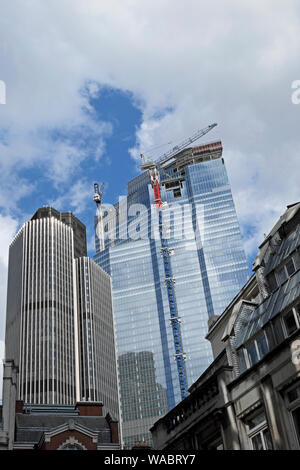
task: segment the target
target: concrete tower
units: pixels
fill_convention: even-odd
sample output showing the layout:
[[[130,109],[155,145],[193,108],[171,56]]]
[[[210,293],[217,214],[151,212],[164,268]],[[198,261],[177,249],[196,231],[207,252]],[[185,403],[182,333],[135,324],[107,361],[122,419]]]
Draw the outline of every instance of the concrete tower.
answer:
[[[24,224],[10,245],[9,258],[5,351],[5,360],[13,360],[19,371],[17,382],[17,399],[22,400],[27,404],[74,404],[79,401],[102,401],[105,408],[117,418],[119,413],[114,332],[110,276],[86,256],[86,235],[85,226],[71,213],[61,213],[50,207],[45,207],[38,210],[31,219]]]

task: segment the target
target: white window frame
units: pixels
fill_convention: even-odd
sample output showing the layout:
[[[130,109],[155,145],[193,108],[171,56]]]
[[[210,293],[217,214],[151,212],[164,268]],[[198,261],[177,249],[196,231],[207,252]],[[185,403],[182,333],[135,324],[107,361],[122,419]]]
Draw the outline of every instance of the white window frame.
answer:
[[[264,356],[261,357],[260,355],[258,346],[257,341],[257,337],[263,334],[266,340],[267,345],[269,352],[270,350],[268,338],[266,334],[265,330],[261,330],[259,333],[243,346],[244,355],[247,369],[248,369],[253,366],[258,362],[263,359]],[[258,361],[254,364],[250,365],[250,363],[248,355],[247,346],[249,346],[249,345],[254,342],[255,347],[258,359]]]
[[[296,307],[300,304],[296,304],[298,305],[291,308],[290,308],[285,312],[283,313],[281,317],[283,330],[285,338],[287,338],[294,334],[300,327],[300,319],[298,314],[296,310]],[[295,331],[289,334],[288,333],[285,322],[285,318],[289,312],[292,312],[293,313],[295,321],[297,328]]]
[[[266,446],[264,435],[264,431],[267,430],[269,431],[271,438],[272,441],[272,437],[270,431],[270,430],[266,421],[265,421],[263,426],[259,429],[253,433],[251,431],[251,435],[249,434],[248,436],[250,440],[251,444],[252,450],[257,450],[255,449],[254,448],[253,441],[252,439],[259,434],[262,442],[263,448],[262,450],[270,450],[272,449],[267,449]],[[273,441],[272,443],[272,448],[273,446]]]
[[[277,268],[274,274],[275,274],[275,276],[277,283],[278,286],[282,285],[285,282],[297,271],[296,264],[293,256],[287,260],[285,260],[284,264],[279,268]],[[291,275],[288,273],[286,265],[290,262],[291,261],[292,261],[294,266],[294,271]],[[284,282],[280,281],[279,276],[279,272],[282,268],[284,269],[286,274],[286,278]]]
[[[268,337],[265,330],[263,329],[256,335],[254,339],[255,341],[256,348],[258,353],[259,360],[263,359],[264,356],[260,357],[259,348],[258,349],[257,339],[261,334],[262,333],[264,335],[266,342],[268,350],[268,353],[270,350]]]
[[[241,346],[243,347],[239,348],[237,352],[241,350],[244,356],[245,364],[246,364],[246,368],[243,372],[239,372],[241,373],[245,372],[245,370],[249,369],[248,353],[247,352],[245,346]],[[240,368],[239,361],[238,361],[238,366],[240,371]],[[236,354],[237,360],[238,360],[238,354],[237,356]]]
[[[270,434],[271,435],[270,430],[268,424],[265,410],[261,408],[261,411],[263,411],[265,416],[265,420],[250,430],[248,425],[246,422],[246,425],[247,435],[251,445],[251,450],[256,450],[254,448],[252,439],[259,434],[260,435],[263,446],[263,450],[269,450],[266,447],[264,438],[263,433],[266,430],[268,430]],[[272,435],[271,437],[271,441],[272,439]],[[272,444],[273,446],[273,441]]]
[[[285,263],[284,267],[285,267],[288,278],[292,276],[297,270],[296,268],[296,264],[294,260],[293,256]],[[287,268],[287,264],[291,262],[292,261],[294,268],[294,270],[292,274],[289,274]]]

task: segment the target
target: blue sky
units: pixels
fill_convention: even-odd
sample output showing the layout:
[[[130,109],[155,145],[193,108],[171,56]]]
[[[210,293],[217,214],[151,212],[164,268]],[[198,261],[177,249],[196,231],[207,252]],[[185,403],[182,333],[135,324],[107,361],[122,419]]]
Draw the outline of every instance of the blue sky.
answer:
[[[71,131],[58,129],[51,133],[52,142],[68,140],[77,148],[83,146],[87,152],[86,156],[74,169],[70,180],[60,184],[53,182],[47,171],[47,167],[43,164],[19,172],[19,178],[29,181],[34,181],[34,190],[19,201],[18,208],[19,213],[27,216],[34,213],[38,207],[45,205],[52,205],[56,208],[63,211],[73,211],[87,227],[87,236],[89,244],[89,255],[93,256],[93,219],[96,207],[93,201],[93,185],[94,181],[105,182],[104,200],[108,203],[115,203],[121,195],[127,195],[127,182],[135,176],[139,170],[137,164],[131,157],[129,150],[135,146],[136,140],[136,131],[141,124],[142,114],[130,93],[120,90],[102,86],[96,97],[89,97],[90,110],[86,111],[92,118],[94,122],[105,123],[108,127],[103,144],[101,135],[101,158],[95,158],[99,141],[99,135],[95,132],[91,132],[88,128],[86,136],[83,126]],[[82,186],[77,185],[82,182]],[[23,217],[19,217],[22,222]]]
[[[87,227],[88,253],[92,258],[94,252],[94,225],[95,205],[92,199],[94,182],[105,182],[105,189],[103,199],[106,203],[113,204],[123,195],[127,195],[127,182],[139,173],[139,160],[132,159],[132,150],[137,144],[136,133],[142,124],[143,116],[140,103],[136,100],[132,93],[111,87],[96,85],[96,91],[91,95],[87,92],[85,87],[78,92],[88,97],[89,108],[83,111],[96,123],[104,124],[107,128],[104,135],[98,134],[83,125],[71,129],[67,128],[49,130],[50,138],[53,143],[65,141],[70,142],[71,146],[84,149],[86,153],[85,157],[71,172],[72,177],[67,182],[59,183],[52,180],[44,163],[21,170],[18,175],[21,180],[34,182],[34,187],[30,193],[20,200],[17,209],[20,215],[18,227],[33,214],[40,207],[44,205],[50,205],[61,211],[73,211]],[[175,144],[181,141],[183,136],[179,136],[177,141],[173,140],[171,146],[165,135],[165,142],[157,142],[155,146],[143,150],[149,155],[158,156]],[[166,114],[174,112],[172,108],[157,110],[152,118],[159,122]],[[246,238],[251,236],[252,226],[244,226],[243,235]],[[217,140],[209,135],[193,144],[197,145],[212,140]],[[251,269],[253,258],[256,252],[248,253],[249,270]],[[99,158],[95,157],[99,144],[99,137],[101,150]]]
[[[243,0],[212,0],[208,2],[189,0],[189,7],[180,0],[111,0],[105,3],[94,0],[55,0],[44,2],[37,0],[15,0],[1,6],[0,29],[0,80],[6,83],[6,104],[0,104],[0,348],[3,347],[8,246],[17,229],[39,206],[51,203],[60,210],[72,210],[87,225],[89,246],[92,246],[94,208],[92,199],[94,179],[107,182],[105,201],[114,204],[119,195],[126,194],[126,182],[138,173],[139,152],[169,141],[176,142],[213,122],[219,125],[206,139],[222,139],[226,165],[248,257],[252,259],[260,242],[289,204],[299,201],[300,144],[299,131],[300,105],[292,102],[292,83],[300,78],[300,5],[298,0]]]

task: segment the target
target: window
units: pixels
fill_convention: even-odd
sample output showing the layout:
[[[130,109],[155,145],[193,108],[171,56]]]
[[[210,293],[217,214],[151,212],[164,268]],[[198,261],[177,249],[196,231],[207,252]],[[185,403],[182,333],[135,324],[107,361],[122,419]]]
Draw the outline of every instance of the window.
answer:
[[[294,430],[295,440],[297,444],[299,448],[300,444],[300,385],[299,380],[296,385],[293,386],[286,391],[285,400],[288,411],[289,409],[292,428]]]
[[[275,275],[274,273],[270,273],[270,276],[269,274],[267,281],[268,279],[268,283],[270,288],[272,292],[276,290],[278,286]]]
[[[264,332],[256,338],[259,353],[259,357],[261,358],[268,353],[269,349],[268,348],[266,337]]]
[[[284,324],[287,336],[289,336],[297,330],[299,326],[297,317],[296,316],[293,310],[291,310],[288,312],[283,316]]]
[[[300,385],[298,385],[298,386],[287,392],[287,398],[289,403],[292,403],[299,398],[300,398]]]
[[[250,439],[253,450],[270,450],[273,448],[271,436],[267,423],[266,416],[263,408],[261,408],[255,412],[249,415],[245,420],[247,427],[247,431],[249,439]]]
[[[253,342],[249,344],[246,349],[248,354],[249,364],[250,367],[256,363],[257,362],[259,361],[255,343]]]
[[[294,263],[292,258],[286,265],[286,267],[285,265],[288,275],[290,276],[295,272],[295,268]]]
[[[292,258],[282,267],[281,268],[277,273],[277,280],[279,284],[280,284],[284,283],[286,279],[292,275],[295,271],[295,264]]]
[[[295,428],[295,429],[297,436],[298,442],[300,445],[300,407],[299,407],[292,412],[292,416]]]
[[[279,316],[273,321],[274,331],[275,335],[277,344],[280,344],[284,339],[283,327],[282,325],[280,316]]]
[[[240,372],[241,373],[247,368],[251,367],[264,357],[269,351],[269,347],[265,331],[262,331],[259,335],[254,338],[245,348],[246,354],[246,358],[245,356],[243,347],[237,351],[238,362],[239,366]]]
[[[261,424],[265,422],[266,420],[265,414],[263,410],[261,410],[261,411],[253,415],[248,418],[247,423],[249,430],[251,430]]]
[[[221,437],[219,437],[219,438],[212,442],[207,443],[203,444],[203,440],[201,444],[200,444],[203,450],[224,450],[223,442]]]
[[[272,442],[270,433],[268,428],[262,431],[261,431],[252,437],[251,439],[253,450],[272,450]]]
[[[242,347],[241,349],[237,351],[237,356],[238,360],[239,370],[240,373],[244,372],[247,368],[245,357],[244,350]]]
[[[287,278],[287,274],[285,268],[283,267],[278,271],[277,276],[277,277],[279,284],[280,284],[284,283]]]

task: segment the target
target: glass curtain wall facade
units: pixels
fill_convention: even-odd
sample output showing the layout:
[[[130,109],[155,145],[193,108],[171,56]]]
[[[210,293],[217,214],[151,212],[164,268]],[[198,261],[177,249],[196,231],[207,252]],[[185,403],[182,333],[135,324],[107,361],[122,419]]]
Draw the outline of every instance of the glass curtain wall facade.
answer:
[[[161,252],[162,245],[158,233],[158,212],[154,205],[154,196],[147,171],[128,183],[128,196],[104,214],[105,251],[100,251],[97,235],[95,261],[112,276],[112,282],[115,318],[122,421],[124,442],[129,447],[142,440],[151,443],[149,429],[155,421],[181,400],[177,366],[174,357],[175,352],[169,301],[167,294],[164,265]],[[161,172],[161,199],[167,203],[162,212],[165,235],[168,241],[181,333],[187,383],[190,387],[212,361],[212,354],[209,342],[205,338],[209,317],[220,314],[248,279],[249,273],[231,191],[222,154],[222,144],[218,143],[187,149],[176,156]],[[148,375],[141,373],[143,356],[145,358],[144,367]],[[127,227],[127,240],[124,235]]]

